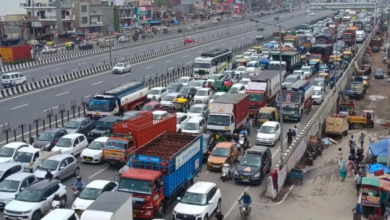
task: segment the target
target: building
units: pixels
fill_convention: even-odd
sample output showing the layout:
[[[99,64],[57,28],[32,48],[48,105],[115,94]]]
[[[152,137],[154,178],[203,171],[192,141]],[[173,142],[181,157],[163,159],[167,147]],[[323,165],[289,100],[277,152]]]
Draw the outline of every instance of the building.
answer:
[[[118,6],[119,12],[120,24],[121,22],[122,27],[126,27],[132,25],[136,25],[137,21],[137,11],[138,1],[132,0],[125,0],[122,4],[118,2],[116,2],[114,3]]]

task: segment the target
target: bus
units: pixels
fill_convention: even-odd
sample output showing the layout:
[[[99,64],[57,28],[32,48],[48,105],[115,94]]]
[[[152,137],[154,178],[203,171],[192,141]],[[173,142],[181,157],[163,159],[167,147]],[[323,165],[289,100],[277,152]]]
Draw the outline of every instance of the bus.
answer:
[[[232,67],[232,53],[230,49],[214,49],[212,50],[207,52],[201,53],[200,57],[195,58],[194,67],[194,78],[199,79],[208,79],[210,75],[215,74],[221,73],[225,70],[230,70]]]

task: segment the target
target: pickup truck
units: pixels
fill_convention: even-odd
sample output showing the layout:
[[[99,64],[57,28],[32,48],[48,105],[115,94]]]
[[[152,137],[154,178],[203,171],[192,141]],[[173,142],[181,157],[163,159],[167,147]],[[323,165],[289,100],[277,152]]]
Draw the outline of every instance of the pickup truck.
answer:
[[[30,147],[23,147],[19,149],[18,149],[16,153],[15,152],[14,161],[16,162],[20,162],[22,165],[25,172],[29,172],[34,173],[39,166],[47,159],[52,156],[56,155],[61,154],[61,150],[56,151],[52,152],[44,151],[41,149]]]

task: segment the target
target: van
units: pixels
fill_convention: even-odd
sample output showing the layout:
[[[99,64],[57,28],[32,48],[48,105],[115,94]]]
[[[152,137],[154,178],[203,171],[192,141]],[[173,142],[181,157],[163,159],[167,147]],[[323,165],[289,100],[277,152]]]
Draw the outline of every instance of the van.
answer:
[[[1,80],[3,87],[12,87],[18,85],[25,84],[26,82],[26,77],[22,74],[18,72],[15,72],[11,73],[7,73],[2,75]]]

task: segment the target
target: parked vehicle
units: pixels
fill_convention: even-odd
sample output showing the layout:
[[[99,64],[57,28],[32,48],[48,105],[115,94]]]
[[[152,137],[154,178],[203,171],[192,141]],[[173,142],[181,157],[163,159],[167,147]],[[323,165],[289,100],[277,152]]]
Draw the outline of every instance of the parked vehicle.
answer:
[[[332,135],[338,135],[342,137],[347,135],[348,133],[349,126],[347,117],[336,117],[328,116],[326,119],[326,125],[325,134]]]
[[[11,175],[16,173],[21,172],[23,171],[23,167],[20,162],[17,162],[13,163],[6,163],[0,164],[0,182],[1,182],[5,179]]]
[[[206,130],[206,122],[205,118],[201,117],[192,117],[182,125],[182,132],[187,133],[197,134],[201,134],[205,132]]]
[[[68,134],[65,128],[52,128],[54,129],[47,130],[40,134],[37,135],[39,136],[35,139],[33,144],[34,148],[37,148],[42,149],[47,151],[51,151],[52,147],[53,148],[60,138],[67,134]]]
[[[4,88],[11,87],[19,85],[26,84],[26,77],[22,74],[18,72],[14,72],[10,73],[6,73],[2,74],[1,79],[2,84]]]
[[[69,209],[65,209],[61,208],[62,209],[55,209],[53,210],[41,219],[42,220],[54,220],[52,219],[59,220],[80,220],[79,216],[78,216],[74,210]]]
[[[100,163],[102,157],[104,145],[108,138],[109,137],[99,137],[91,142],[88,146],[88,147],[83,150],[80,155],[80,158],[82,162],[91,163]]]
[[[34,174],[40,181],[44,179],[48,169],[53,175],[53,179],[57,178],[61,180],[65,179],[71,176],[75,176],[76,177],[79,175],[80,171],[78,160],[72,155],[68,154],[61,154],[59,155],[51,156],[40,165],[38,169],[34,172]]]

